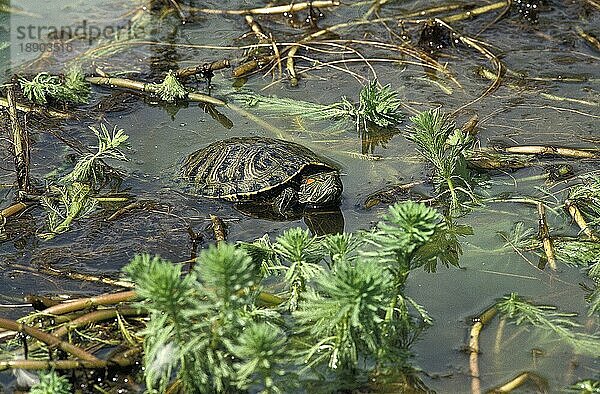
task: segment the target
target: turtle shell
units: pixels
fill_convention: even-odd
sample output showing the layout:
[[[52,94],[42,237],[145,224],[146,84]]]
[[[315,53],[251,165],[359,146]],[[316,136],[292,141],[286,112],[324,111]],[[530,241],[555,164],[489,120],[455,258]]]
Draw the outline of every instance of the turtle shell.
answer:
[[[296,143],[276,139],[257,137],[238,137],[215,142],[189,155],[185,161],[183,168],[184,176],[194,181],[198,194],[210,198],[218,198],[232,201],[247,200],[260,193],[268,192],[273,189],[287,184],[298,175],[310,167],[320,167],[325,169],[336,170],[335,166],[321,158],[309,149]]]

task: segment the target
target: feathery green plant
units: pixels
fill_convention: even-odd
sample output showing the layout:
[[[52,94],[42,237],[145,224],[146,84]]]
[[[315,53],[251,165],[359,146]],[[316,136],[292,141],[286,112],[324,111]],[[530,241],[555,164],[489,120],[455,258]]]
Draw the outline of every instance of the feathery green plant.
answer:
[[[96,185],[104,178],[107,171],[110,168],[103,160],[109,159],[123,161],[128,161],[122,149],[129,137],[122,129],[117,129],[116,125],[110,132],[106,125],[101,124],[99,129],[92,126],[89,126],[96,136],[98,141],[97,151],[94,153],[86,153],[80,157],[72,171],[62,179],[62,183],[79,182],[85,182]]]
[[[596,357],[600,352],[600,337],[596,335],[584,334],[572,330],[581,326],[570,318],[574,316],[573,314],[558,313],[555,307],[544,305],[534,305],[526,301],[513,292],[510,296],[505,297],[496,304],[497,310],[518,325],[525,323],[555,335],[568,344],[577,352],[582,354],[586,354]]]
[[[376,262],[362,261],[355,264],[344,262],[337,263],[332,271],[318,276],[316,280],[316,291],[310,291],[305,294],[298,310],[294,312],[301,330],[307,331],[313,345],[306,352],[307,367],[326,360],[330,369],[353,369],[358,367],[360,354],[364,357],[376,355],[381,348],[386,345],[381,328],[386,308],[393,293],[393,279],[390,273],[382,270]]]
[[[59,375],[54,371],[40,372],[40,381],[32,387],[29,392],[31,394],[67,394],[72,393],[72,385],[65,376]]]
[[[289,266],[274,267],[285,271],[284,280],[290,288],[289,307],[291,311],[296,309],[300,293],[304,291],[307,282],[321,272],[323,268],[319,263],[323,257],[317,245],[316,238],[311,236],[308,230],[297,228],[292,228],[277,238],[276,242],[273,247],[274,251],[285,261],[289,263]]]
[[[569,190],[568,199],[577,203],[577,206],[583,214],[590,225],[595,226],[600,226],[600,176],[590,174],[582,176],[582,183],[571,186]]]
[[[424,308],[403,294],[405,280],[410,270],[419,267],[411,260],[446,227],[440,215],[421,204],[407,202],[394,205],[375,230],[356,233],[313,237],[304,229],[290,229],[272,241],[264,237],[252,243],[243,243],[236,246],[224,243],[201,252],[193,271],[183,275],[180,265],[145,255],[136,257],[125,269],[143,300],[140,304],[150,313],[150,321],[143,332],[145,353],[146,381],[148,388],[162,393],[177,378],[186,392],[228,392],[239,390],[270,392],[286,392],[304,379],[314,379],[314,374],[343,377],[355,372],[366,373],[377,367],[401,368],[410,355],[408,347],[423,327],[431,323]],[[284,285],[284,300],[276,309],[266,308],[257,302],[265,276],[271,276],[267,282],[277,289]],[[300,363],[306,367],[298,370]]]
[[[74,219],[86,217],[94,211],[98,202],[93,198],[93,194],[101,187],[100,183],[106,176],[110,168],[103,160],[111,159],[124,161],[128,159],[120,149],[129,138],[123,130],[115,128],[110,132],[105,125],[101,123],[100,130],[90,126],[90,128],[95,134],[98,140],[97,153],[85,153],[79,158],[72,171],[58,181],[59,186],[52,185],[49,189],[51,193],[42,198],[42,205],[47,210],[49,232],[39,235],[44,239],[48,240],[53,238],[58,234],[68,231]]]
[[[568,387],[565,392],[569,393],[578,394],[600,394],[600,380],[586,379],[588,380],[583,380],[576,383]]]
[[[399,110],[402,102],[398,97],[397,92],[391,89],[390,85],[380,86],[376,78],[366,84],[360,92],[359,103],[355,106],[344,98],[343,101],[351,115],[356,119],[357,129],[359,128],[359,123],[362,121],[365,130],[369,122],[381,127],[395,127],[402,121],[403,115]]]
[[[229,347],[233,355],[240,361],[234,364],[237,375],[236,385],[239,389],[272,393],[285,393],[281,386],[285,375],[288,382],[293,373],[285,371],[289,361],[286,345],[287,340],[283,331],[279,328],[266,323],[251,323],[239,337],[237,342]]]
[[[433,180],[440,198],[450,193],[450,207],[452,211],[458,209],[464,200],[477,201],[470,184],[470,176],[465,155],[467,151],[473,147],[474,139],[468,134],[455,127],[447,114],[443,114],[439,109],[422,112],[411,118],[413,125],[409,130],[408,138],[417,145],[417,149],[421,156],[433,166]]]
[[[177,370],[177,377],[183,384],[186,392],[222,392],[235,385],[246,386],[250,375],[260,375],[266,381],[268,377],[266,370],[273,372],[272,368],[265,367],[263,359],[251,370],[251,358],[259,355],[252,354],[258,344],[268,340],[260,329],[246,332],[244,336],[239,335],[253,325],[253,320],[266,316],[274,316],[272,312],[266,315],[256,312],[254,306],[256,294],[254,287],[261,279],[258,268],[244,251],[231,245],[223,244],[218,247],[211,247],[200,254],[196,268],[182,278],[181,267],[164,260],[143,255],[137,257],[125,268],[125,272],[135,281],[137,291],[145,300],[140,304],[150,312],[150,323],[142,333],[145,337],[145,350],[146,380],[148,387],[164,392],[171,379],[172,372]],[[232,357],[235,352],[240,358]]]
[[[50,191],[57,194],[58,198],[51,197],[47,195],[42,197],[41,202],[48,214],[48,226],[49,232],[40,234],[40,237],[46,240],[52,239],[58,234],[68,231],[72,222],[77,218],[83,218],[91,214],[95,209],[97,204],[95,199],[91,198],[92,191],[90,186],[84,183],[75,182],[59,187],[50,187]]]
[[[333,119],[340,120],[353,119],[358,130],[362,127],[367,130],[370,123],[383,128],[394,128],[403,120],[404,116],[400,111],[402,100],[398,97],[398,93],[391,89],[390,85],[380,86],[376,79],[367,83],[361,90],[359,96],[359,102],[355,104],[343,96],[341,101],[329,105],[325,105],[299,100],[262,96],[247,92],[236,92],[235,99],[244,100],[249,106],[255,106],[278,115],[295,116],[301,116],[311,120],[317,120]]]
[[[52,76],[45,72],[37,74],[31,81],[24,78],[20,78],[21,87],[25,96],[32,102],[42,105],[48,103],[49,98],[59,101],[68,103],[81,104],[88,102],[90,93],[90,86],[86,81],[82,69],[78,66],[73,66],[67,70],[63,79],[57,76]]]
[[[169,70],[164,79],[162,83],[152,85],[157,89],[157,93],[162,100],[172,103],[180,99],[184,99],[188,93],[183,85],[179,81],[172,70]]]

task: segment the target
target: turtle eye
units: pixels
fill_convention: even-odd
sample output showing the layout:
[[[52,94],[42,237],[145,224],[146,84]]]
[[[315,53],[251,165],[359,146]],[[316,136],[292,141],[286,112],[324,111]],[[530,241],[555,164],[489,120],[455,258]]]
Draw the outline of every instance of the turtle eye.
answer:
[[[315,182],[316,180],[313,178],[308,178],[305,180],[305,184],[308,185],[309,185]]]

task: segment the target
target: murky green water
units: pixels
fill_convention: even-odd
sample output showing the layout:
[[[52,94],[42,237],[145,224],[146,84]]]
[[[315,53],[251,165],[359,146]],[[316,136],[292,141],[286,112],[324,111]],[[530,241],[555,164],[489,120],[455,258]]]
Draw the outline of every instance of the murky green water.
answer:
[[[233,124],[226,128],[195,104],[183,107],[165,105],[141,96],[94,87],[91,105],[80,112],[80,119],[43,125],[33,119],[27,122],[36,139],[32,149],[33,175],[41,182],[52,168],[63,165],[70,150],[45,130],[51,129],[63,136],[93,146],[94,138],[86,127],[103,121],[123,128],[130,136],[129,162],[118,166],[128,174],[122,186],[130,194],[150,202],[145,210],[135,210],[115,221],[105,221],[113,209],[74,225],[72,231],[46,242],[35,237],[43,222],[43,212],[35,207],[7,227],[8,239],[0,243],[0,300],[5,304],[18,303],[24,294],[91,294],[108,290],[99,286],[35,274],[36,266],[43,264],[95,274],[115,275],[136,252],[149,251],[180,262],[190,257],[190,242],[187,229],[201,230],[209,226],[208,214],[217,214],[228,223],[230,241],[249,240],[267,233],[274,235],[303,221],[276,222],[246,217],[225,203],[204,200],[182,193],[174,178],[183,156],[213,141],[235,136],[278,136],[229,108],[219,109]],[[459,124],[475,113],[480,117],[480,144],[535,144],[597,148],[600,120],[600,55],[573,30],[579,25],[590,33],[600,34],[600,11],[585,2],[544,2],[538,25],[521,20],[514,11],[477,37],[511,69],[527,78],[506,78],[496,91],[456,113]],[[424,383],[437,392],[469,392],[468,354],[463,351],[468,339],[469,319],[501,297],[514,291],[537,303],[554,305],[564,312],[576,312],[590,333],[598,330],[598,320],[584,318],[587,308],[580,283],[586,279],[578,270],[561,265],[557,272],[540,271],[514,252],[497,233],[511,231],[518,220],[537,230],[537,214],[531,206],[502,203],[488,205],[456,220],[473,228],[474,235],[464,238],[461,269],[443,267],[435,273],[416,272],[410,277],[408,294],[427,309],[436,322],[414,347],[416,365],[426,372]],[[355,102],[363,81],[374,78],[395,88],[406,101],[406,117],[417,111],[440,106],[449,113],[476,99],[491,83],[476,73],[482,67],[493,70],[493,65],[478,51],[461,45],[444,49],[438,59],[461,86],[438,73],[434,78],[413,60],[392,49],[357,43],[358,39],[398,44],[400,31],[395,21],[337,30],[337,45],[347,44],[357,52],[343,54],[301,51],[306,58],[297,62],[301,75],[299,87],[293,89],[285,77],[261,72],[250,77],[244,88],[271,95],[331,104],[344,96]],[[386,208],[383,204],[369,210],[362,207],[365,196],[387,185],[425,178],[428,172],[401,131],[368,153],[355,129],[331,129],[332,123],[273,117],[249,107],[248,111],[341,165],[344,185],[342,208],[346,231],[368,228]],[[249,31],[241,16],[199,15],[183,26],[174,14],[152,22],[141,39],[159,40],[170,45],[128,45],[125,50],[95,59],[83,59],[87,68],[92,62],[111,75],[122,73],[134,78],[159,80],[168,68],[189,66],[228,57],[236,65],[244,52],[231,47],[254,43],[251,38],[238,39]],[[39,51],[24,51],[14,32],[20,26],[83,23],[101,26],[127,26],[129,13],[139,2],[49,2],[42,7],[35,1],[12,1],[13,13],[0,13],[0,39],[11,44],[0,52],[1,71],[10,77],[9,67],[24,73],[59,72],[72,57],[104,43],[96,40],[90,44],[74,40],[74,51],[41,58]],[[581,378],[598,377],[600,360],[574,355],[566,345],[547,340],[521,329],[508,328],[496,349],[497,321],[482,332],[480,363],[482,386],[489,389],[528,369],[546,378],[553,393]],[[520,178],[543,173],[543,165],[526,170],[492,173],[488,194],[543,197],[543,181],[521,182]],[[361,18],[371,5],[347,2],[339,8],[322,10],[326,16],[318,22],[320,28]],[[307,31],[289,26],[282,17],[256,18],[279,42],[292,42]],[[446,2],[409,1],[387,3],[380,12],[383,19]],[[500,13],[495,10],[477,18],[451,23],[457,31],[474,36]],[[578,231],[561,211],[548,214],[553,235],[574,235]],[[226,100],[234,82],[227,70],[214,76],[212,94]],[[197,7],[233,9],[264,6],[262,2],[237,1],[225,2],[198,2]],[[4,149],[0,166],[0,184],[13,183],[12,162]],[[12,188],[0,188],[0,206],[8,206],[13,197]],[[578,173],[597,170],[598,163],[576,163]],[[0,309],[2,315],[17,318],[29,309]],[[408,31],[416,43],[420,27],[407,23]],[[587,102],[554,101],[543,93]],[[315,68],[314,59],[338,62]],[[315,44],[313,48],[333,51],[335,47]],[[4,373],[2,381],[9,385],[12,377]],[[110,109],[104,113],[96,111],[98,104]],[[542,349],[542,355],[533,356],[533,349]],[[567,185],[553,186],[553,194]],[[44,42],[48,39],[37,37],[30,42]],[[370,62],[356,61],[359,54]],[[528,255],[535,266],[536,256]]]

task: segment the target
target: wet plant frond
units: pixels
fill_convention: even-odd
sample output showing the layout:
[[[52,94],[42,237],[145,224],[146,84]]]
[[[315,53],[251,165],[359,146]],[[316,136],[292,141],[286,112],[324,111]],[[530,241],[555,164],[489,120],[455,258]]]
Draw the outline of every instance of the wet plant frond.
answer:
[[[366,127],[368,122],[372,123],[384,128],[395,127],[403,120],[404,116],[400,111],[402,100],[398,97],[398,93],[392,89],[389,84],[381,87],[376,79],[367,83],[360,92],[359,102],[356,108],[353,112],[357,122],[362,121]]]
[[[98,142],[97,151],[94,153],[88,153],[80,157],[72,171],[62,179],[61,183],[78,182],[88,182],[94,184],[98,184],[100,180],[104,178],[106,173],[110,168],[103,160],[109,159],[123,161],[128,161],[122,149],[129,137],[122,129],[118,129],[115,125],[110,132],[106,125],[101,124],[99,129],[92,126],[88,127],[93,131],[97,138]]]
[[[600,380],[589,379],[583,380],[576,383],[566,388],[565,392],[575,394],[600,394]]]
[[[41,238],[48,240],[53,238],[58,234],[68,231],[72,222],[76,219],[84,218],[93,212],[97,206],[97,201],[91,197],[92,190],[88,184],[77,182],[73,182],[72,184],[59,187],[51,187],[50,191],[57,196],[45,196],[41,198],[42,206],[46,209],[48,217],[48,233],[39,234]]]
[[[367,83],[361,90],[359,94],[359,102],[356,104],[344,97],[338,102],[326,105],[306,101],[283,98],[261,96],[250,92],[235,92],[235,99],[243,101],[250,106],[254,106],[277,115],[294,116],[301,116],[308,119],[317,121],[322,120],[353,120],[358,130],[363,129],[368,130],[369,123],[384,128],[394,128],[403,120],[404,116],[400,111],[402,100],[398,97],[398,93],[391,89],[390,85],[380,86],[376,79]]]
[[[184,86],[180,83],[175,74],[172,70],[169,70],[161,84],[156,85],[157,93],[161,99],[170,103],[176,102],[178,100],[185,99],[188,93]]]
[[[409,130],[408,138],[416,144],[418,152],[433,168],[433,180],[438,193],[438,197],[443,197],[446,193],[450,193],[450,210],[455,210],[459,208],[464,200],[476,202],[477,198],[472,191],[471,182],[471,175],[467,167],[466,152],[473,147],[474,139],[468,134],[455,127],[454,123],[450,119],[449,115],[443,113],[438,109],[422,112],[411,118],[413,125]]]
[[[583,354],[588,354],[595,357],[600,353],[600,338],[596,335],[584,334],[573,331],[581,326],[572,319],[573,314],[557,313],[555,307],[543,305],[534,305],[526,301],[513,292],[511,295],[503,298],[496,306],[499,312],[518,325],[527,324],[541,329],[549,333],[553,333],[572,347],[577,352]]]
[[[374,231],[365,234],[365,241],[373,246],[372,250],[361,251],[361,255],[374,259],[401,277],[407,275],[410,270],[414,268],[412,259],[416,250],[426,244],[437,231],[441,230],[444,226],[441,215],[431,208],[427,208],[424,204],[408,201],[389,206],[388,213],[384,215]]]
[[[600,225],[600,176],[594,175],[584,175],[582,178],[582,183],[572,186],[569,190],[568,199],[577,203],[577,207],[581,210],[590,225],[596,226]]]
[[[300,307],[294,314],[300,325],[305,327],[314,338],[327,338],[327,347],[318,341],[319,352],[312,348],[308,352],[308,357],[326,357],[330,368],[357,367],[359,351],[363,349],[375,355],[382,344],[380,336],[383,311],[392,293],[392,277],[373,262],[364,261],[354,265],[347,262],[341,262],[330,272],[319,275],[316,280],[319,293],[307,292],[301,302]]]
[[[237,245],[242,249],[253,259],[254,263],[260,266],[262,275],[267,276],[272,274],[276,267],[281,266],[281,262],[276,251],[274,250],[273,245],[268,236],[266,235],[252,242],[241,242]]]
[[[85,80],[82,70],[79,66],[73,66],[67,70],[64,79],[44,73],[37,74],[31,81],[24,78],[20,79],[21,87],[25,96],[31,101],[37,104],[43,105],[48,103],[49,98],[66,103],[82,104],[88,102],[90,93],[90,86]]]
[[[321,245],[328,251],[332,267],[339,262],[348,261],[354,261],[357,257],[356,252],[361,242],[358,237],[351,233],[344,233],[340,234],[328,235],[321,241]]]
[[[230,351],[240,361],[235,364],[237,375],[236,385],[239,389],[260,388],[266,392],[279,393],[285,392],[280,386],[282,382],[282,378],[290,373],[286,371],[285,366],[289,364],[290,358],[287,354],[286,343],[286,337],[282,330],[278,328],[265,323],[253,323],[243,331],[236,343],[230,346]]]
[[[67,394],[72,393],[72,386],[67,377],[58,374],[54,371],[49,371],[40,373],[40,382],[31,387],[29,393],[34,394]]]

